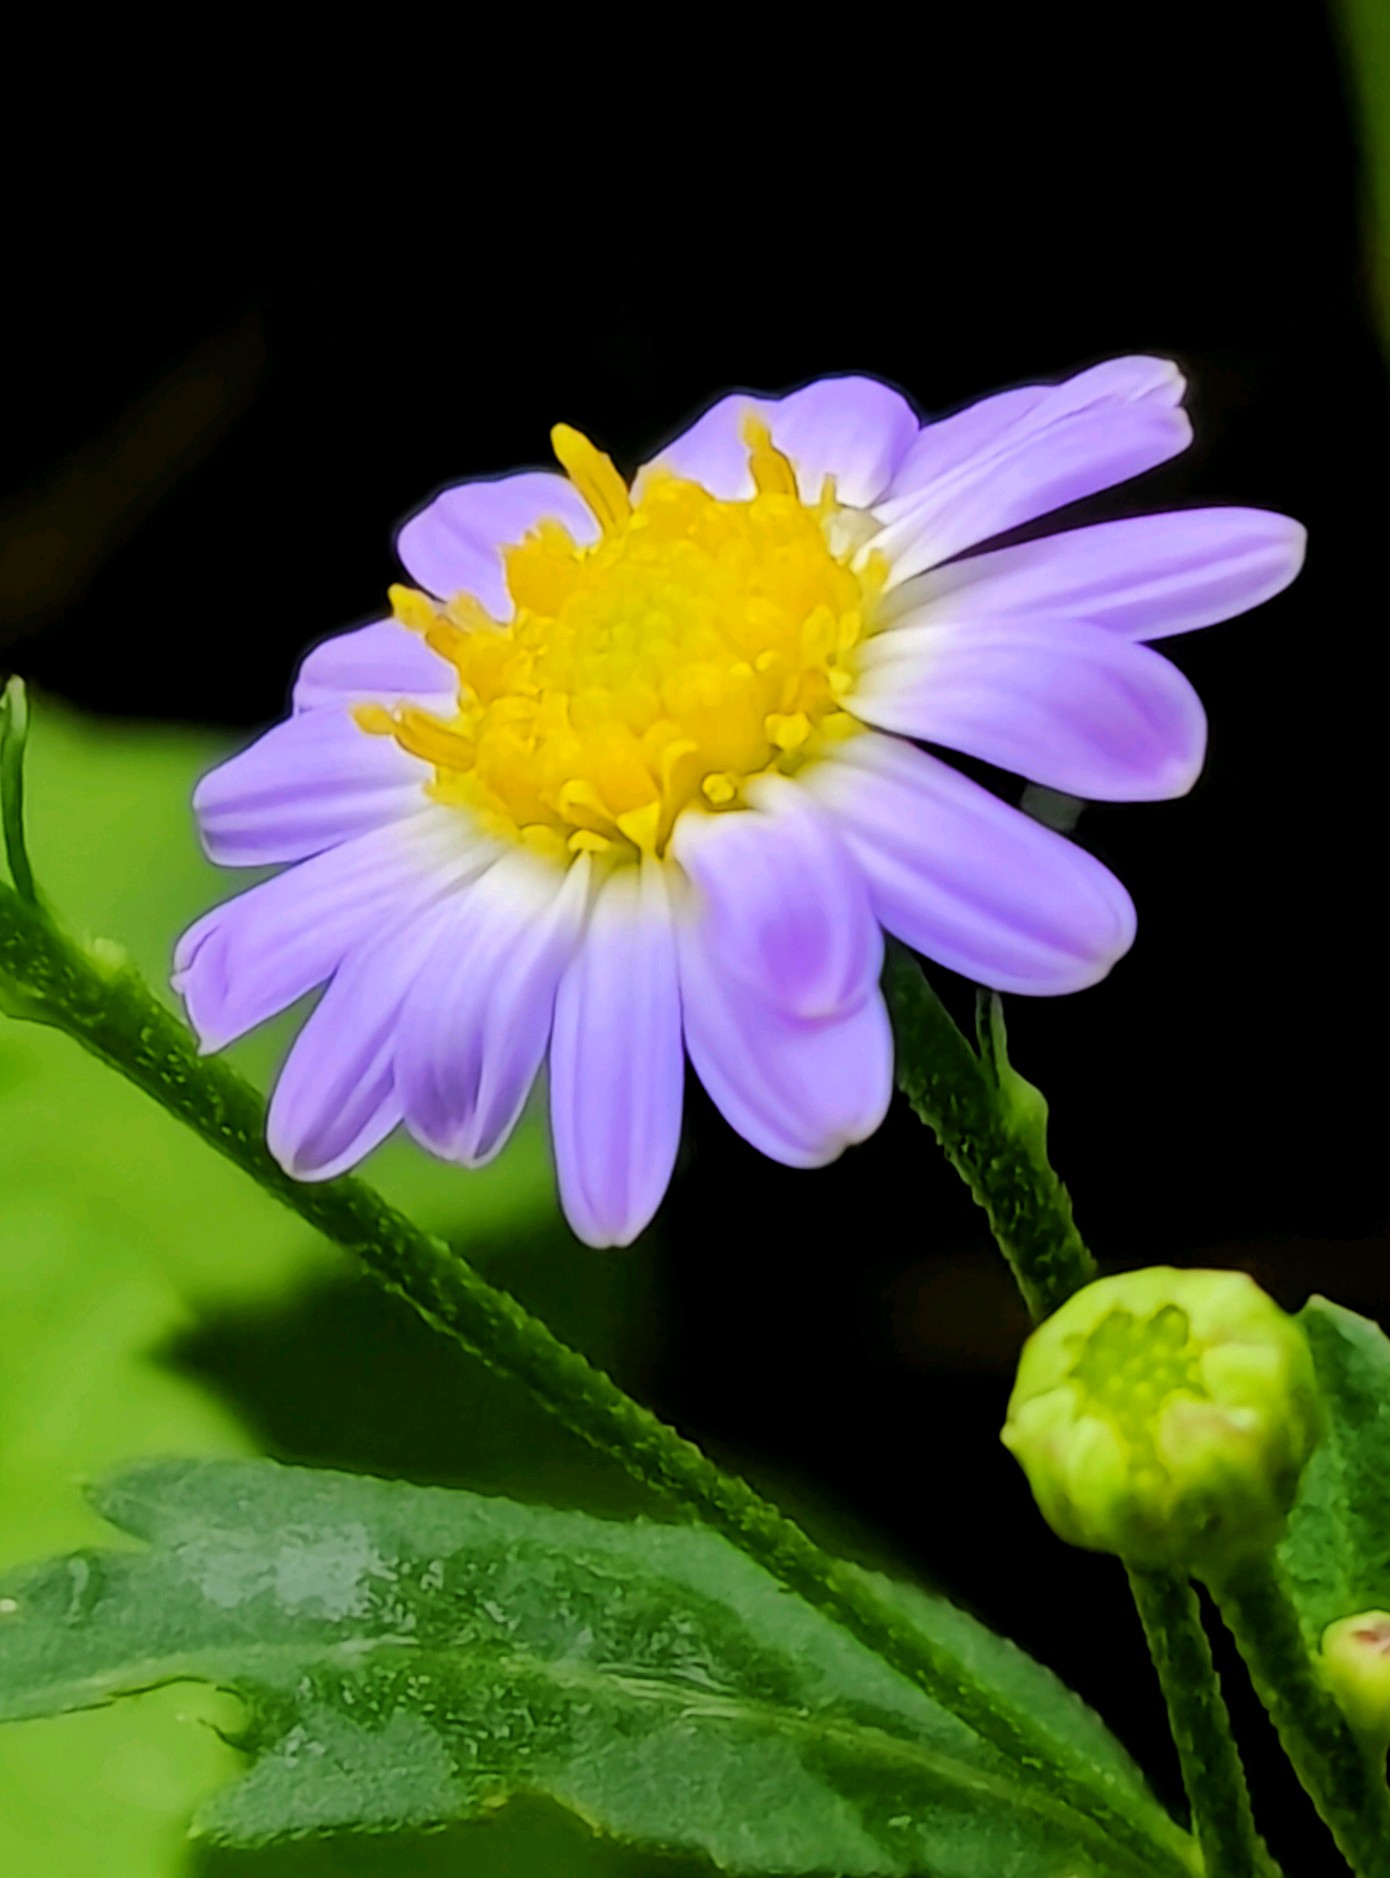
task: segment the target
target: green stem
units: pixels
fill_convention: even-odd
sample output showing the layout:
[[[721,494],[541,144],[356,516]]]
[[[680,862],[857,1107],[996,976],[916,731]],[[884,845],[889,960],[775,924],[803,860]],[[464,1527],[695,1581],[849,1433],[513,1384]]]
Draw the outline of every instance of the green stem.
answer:
[[[1192,1815],[1208,1878],[1265,1878],[1277,1870],[1258,1833],[1196,1593],[1190,1583],[1175,1573],[1128,1565],[1128,1578],[1166,1703]]]
[[[1097,1275],[1097,1264],[1076,1228],[1069,1194],[1046,1158],[1046,1101],[1008,1064],[998,998],[981,1001],[979,1054],[974,1051],[909,954],[890,950],[884,981],[896,1035],[898,1084],[983,1209],[1035,1322],[1046,1316]],[[1184,1580],[1168,1573],[1131,1573],[1131,1583],[1163,1691],[1196,1834],[1211,1878],[1267,1878],[1278,1870],[1255,1829],[1244,1771],[1195,1597]]]
[[[1236,1642],[1293,1767],[1357,1878],[1390,1878],[1390,1794],[1382,1771],[1351,1729],[1338,1704],[1323,1683],[1306,1644],[1282,1567],[1273,1553],[1244,1564],[1211,1585],[1212,1594]]]
[[[0,698],[0,826],[7,862],[15,888],[24,899],[34,902],[37,895],[24,835],[23,794],[23,759],[28,727],[27,695],[23,680],[13,675],[8,681]]]
[[[437,1327],[501,1373],[518,1381],[568,1428],[643,1482],[718,1531],[795,1593],[828,1615],[995,1746],[1015,1769],[1032,1768],[1059,1798],[1096,1824],[1136,1873],[1191,1878],[1188,1842],[1155,1811],[1125,1808],[1080,1755],[1057,1743],[1025,1712],[1004,1707],[975,1683],[969,1668],[902,1618],[853,1567],[823,1552],[794,1523],[629,1397],[505,1292],[489,1284],[441,1240],[425,1234],[358,1179],[298,1184],[266,1152],[264,1100],[220,1059],[200,1057],[194,1039],[110,947],[85,949],[60,930],[42,908],[0,888],[0,986],[11,1009],[58,1027],[137,1085],[326,1236],[357,1255],[365,1267]]]
[[[1069,1195],[1046,1159],[1037,1112],[1029,1114],[1023,1102],[1001,1100],[998,1066],[977,1055],[937,997],[912,956],[895,948],[890,953],[884,980],[898,1049],[897,1083],[920,1119],[929,1127],[986,1217],[1035,1322],[1097,1276],[1097,1264],[1076,1229]]]

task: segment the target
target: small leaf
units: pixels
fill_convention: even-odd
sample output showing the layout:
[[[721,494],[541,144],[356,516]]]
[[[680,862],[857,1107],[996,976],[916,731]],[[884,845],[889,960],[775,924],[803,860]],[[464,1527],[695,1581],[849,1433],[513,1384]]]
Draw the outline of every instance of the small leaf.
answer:
[[[8,868],[16,891],[31,903],[37,896],[24,836],[23,785],[24,754],[28,731],[28,707],[26,690],[22,678],[11,676],[0,696],[0,825]]]
[[[1009,1060],[1002,998],[995,992],[980,992],[977,999],[977,1030],[981,1060],[997,1091],[1001,1113],[1006,1117],[1015,1134],[1041,1162],[1046,1160],[1048,1105],[1042,1091],[1019,1073]]]
[[[928,1126],[986,1216],[1035,1322],[1047,1315],[1097,1275],[1095,1263],[1075,1227],[1069,1195],[1048,1162],[1046,1151],[1047,1106],[1041,1092],[1014,1070],[1006,1055],[1001,1000],[983,991],[977,1000],[977,1054],[936,994],[919,965],[902,947],[890,944],[882,980],[894,1031],[897,1084],[921,1120]]]
[[[1299,1313],[1311,1346],[1327,1417],[1324,1435],[1305,1471],[1286,1535],[1279,1549],[1310,1647],[1316,1649],[1328,1624],[1364,1611],[1390,1607],[1390,1341],[1375,1323],[1318,1296]]]
[[[95,1704],[175,1678],[213,1683],[242,1697],[249,1773],[202,1809],[199,1830],[240,1845],[329,1830],[417,1828],[480,1816],[521,1793],[552,1799],[618,1841],[702,1853],[724,1870],[878,1878],[1131,1878],[1188,1870],[1187,1846],[1102,1726],[1040,1669],[961,1615],[914,1591],[895,1592],[905,1613],[968,1653],[981,1682],[1032,1699],[1051,1729],[1093,1758],[1110,1798],[1152,1835],[1153,1858],[1126,1851],[825,1618],[787,1593],[718,1536],[699,1528],[609,1521],[454,1492],[255,1462],[142,1464],[98,1493],[97,1506],[150,1551],[73,1554],[0,1584],[0,1719],[22,1719]]]

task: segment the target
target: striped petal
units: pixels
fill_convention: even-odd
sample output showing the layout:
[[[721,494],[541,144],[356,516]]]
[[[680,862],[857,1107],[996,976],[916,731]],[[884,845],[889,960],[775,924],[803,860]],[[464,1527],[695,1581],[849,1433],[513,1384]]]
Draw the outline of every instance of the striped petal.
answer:
[[[1146,641],[1202,628],[1254,608],[1283,590],[1300,572],[1306,548],[1306,530],[1291,518],[1272,512],[1234,507],[1155,514],[1095,525],[965,559],[924,574],[898,589],[891,599],[894,625],[961,625],[1062,618],[1099,627],[1128,639]]]
[[[1137,358],[1111,361],[1057,385],[1006,393],[923,430],[902,465],[886,500],[875,506],[882,528],[871,546],[889,559],[891,582],[898,583],[1000,533],[1105,488],[1127,480],[1181,452],[1191,440],[1191,424],[1178,405],[1185,385],[1182,376],[1168,360]]]
[[[834,476],[840,501],[854,507],[869,507],[888,489],[918,435],[919,420],[902,395],[875,379],[847,376],[820,379],[779,399],[750,393],[732,394],[715,405],[655,457],[652,464],[697,483],[724,500],[747,500],[754,492],[742,422],[751,413],[768,425],[774,446],[792,461],[803,501],[815,502],[827,475]],[[644,471],[633,487],[641,493]]]
[[[885,633],[868,643],[851,705],[856,715],[879,728],[971,755],[1054,789],[1096,800],[1156,800],[1186,794],[1201,771],[1206,745],[1206,715],[1191,683],[1155,651],[1094,626],[1030,620],[1020,623],[914,627]]]
[[[875,989],[853,1010],[828,1018],[802,1019],[787,1015],[772,998],[722,970],[716,953],[702,944],[698,933],[682,934],[680,973],[687,1048],[700,1081],[729,1124],[758,1151],[786,1165],[806,1168],[824,1165],[875,1131],[885,1116],[892,1093],[893,1049],[891,1029],[881,995]]]
[[[763,1153],[794,1166],[823,1165],[880,1125],[891,1093],[892,1044],[878,983],[883,944],[861,873],[829,822],[794,784],[768,778],[751,813],[692,819],[678,826],[677,856],[693,883],[694,905],[679,931],[681,984],[687,1048],[702,1083],[732,1126]]]
[[[680,1001],[672,911],[664,869],[655,864],[613,873],[596,896],[584,942],[559,983],[550,1056],[550,1108],[559,1193],[566,1215],[579,1238],[593,1246],[628,1245],[653,1217],[668,1186],[678,1148],[683,1097]]]
[[[194,793],[193,804],[204,848],[213,862],[230,867],[294,863],[383,825],[409,818],[426,804],[425,787],[432,773],[428,765],[403,750],[391,737],[364,733],[346,710],[326,709],[303,712],[273,727],[248,748],[203,776]]]
[[[388,1136],[402,1119],[403,1107],[396,1086],[394,1064],[400,1011],[414,977],[439,937],[438,919],[420,918],[394,923],[371,944],[357,948],[341,966],[293,1045],[273,1093],[267,1117],[267,1143],[273,1156],[292,1177],[304,1181],[327,1180],[349,1169]]]
[[[173,981],[205,1052],[219,1049],[327,981],[351,951],[367,943],[404,911],[415,910],[487,865],[495,849],[445,809],[429,808],[405,821],[346,842],[215,907],[186,932],[176,948]]]
[[[449,906],[445,932],[417,976],[401,1013],[397,1075],[408,1129],[421,1144],[439,1157],[475,1167],[493,1158],[510,1136],[543,1061],[549,1040],[557,985],[580,941],[588,894],[588,863],[583,858],[564,875],[522,850],[507,854]]]
[[[752,811],[725,815],[687,814],[677,822],[671,851],[695,887],[701,948],[756,995],[788,1016],[812,1019],[839,1015],[858,1006],[877,983],[882,963],[882,940],[859,869],[824,815],[793,782],[776,775],[761,778],[749,791]]]
[[[391,617],[333,637],[311,650],[300,667],[292,695],[295,712],[328,707],[348,708],[357,703],[375,702],[389,707],[410,702],[446,715],[452,708],[457,691],[457,673],[416,634]]]
[[[885,927],[919,953],[996,990],[1046,995],[1075,991],[1101,980],[1133,941],[1136,915],[1122,885],[1091,855],[906,741],[867,731],[845,743],[835,757],[805,771],[805,785],[835,818],[837,828],[864,871],[874,911]]]

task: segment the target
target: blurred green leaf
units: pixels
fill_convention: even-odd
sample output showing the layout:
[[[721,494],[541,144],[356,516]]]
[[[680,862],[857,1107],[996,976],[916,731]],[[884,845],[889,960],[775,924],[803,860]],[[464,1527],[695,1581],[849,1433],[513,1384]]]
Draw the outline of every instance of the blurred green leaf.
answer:
[[[602,1520],[471,1495],[259,1462],[144,1463],[99,1490],[94,1502],[109,1520],[150,1544],[147,1553],[78,1552],[0,1582],[0,1720],[24,1719],[97,1704],[158,1683],[191,1677],[236,1692],[247,1706],[239,1738],[253,1759],[246,1777],[203,1804],[198,1824],[209,1836],[243,1844],[345,1828],[381,1832],[480,1816],[519,1794],[547,1796],[621,1841],[704,1852],[717,1866],[738,1871],[990,1878],[1007,1871],[1118,1875],[1154,1869],[1125,1852],[831,1622],[787,1594],[717,1535],[699,1528]],[[1069,1741],[1096,1747],[1100,1726],[1024,1657],[980,1638],[978,1669],[1033,1692]],[[1118,1748],[1105,1741],[1101,1759],[1111,1786],[1153,1827],[1156,1866],[1177,1837]],[[958,1638],[976,1626],[919,1595],[903,1603],[913,1617]]]
[[[187,1314],[140,1247],[106,1222],[75,1183],[68,1192],[35,1183],[24,1189],[10,1179],[0,1209],[0,1559],[83,1543],[102,1529],[72,1491],[73,1477],[143,1453],[169,1450],[235,1454],[244,1444],[231,1417],[201,1391],[163,1371],[148,1353],[183,1326]],[[99,1870],[116,1878],[151,1878],[175,1869],[194,1800],[227,1776],[233,1758],[214,1734],[195,1720],[221,1707],[203,1690],[162,1697],[147,1716],[115,1715],[115,1729],[99,1730],[90,1717],[75,1717],[0,1736],[0,1869],[10,1878],[69,1878]]]
[[[1323,1298],[1313,1298],[1299,1315],[1309,1338],[1328,1418],[1324,1435],[1305,1472],[1279,1555],[1291,1585],[1309,1647],[1317,1650],[1323,1630],[1334,1621],[1372,1609],[1390,1609],[1390,1340],[1375,1323]]]
[[[346,1273],[304,1289],[274,1309],[222,1310],[178,1337],[170,1357],[233,1404],[262,1449],[280,1460],[501,1493],[531,1501],[612,1514],[662,1512],[657,1496],[566,1428],[518,1384],[464,1355],[374,1280]],[[607,1373],[641,1396],[650,1393],[653,1329],[662,1307],[659,1247],[649,1241],[616,1257],[593,1257],[555,1225],[547,1231],[515,1234],[505,1247],[488,1249],[489,1273]]]
[[[576,1818],[551,1804],[522,1798],[497,1813],[456,1827],[419,1833],[347,1834],[289,1842],[252,1851],[200,1841],[191,1865],[198,1878],[709,1878],[711,1867],[703,1857],[657,1857],[643,1849],[621,1847],[596,1837]]]
[[[38,1026],[4,1023],[0,1036],[0,1560],[90,1540],[100,1528],[72,1491],[73,1479],[149,1452],[236,1453],[247,1447],[234,1419],[200,1388],[161,1367],[154,1352],[193,1325],[203,1253],[184,1258],[184,1239],[210,1224],[225,1237],[233,1287],[243,1296],[294,1276],[293,1235],[283,1235],[284,1254],[258,1254],[255,1193],[249,1211],[233,1178],[115,1077],[59,1036]],[[212,1731],[189,1718],[215,1711],[203,1691],[162,1698],[147,1718],[119,1716],[114,1731],[77,1716],[0,1739],[0,1868],[11,1878],[75,1878],[99,1869],[115,1878],[161,1878],[182,1863],[187,1817],[197,1797],[226,1776],[233,1758]],[[48,889],[70,894],[92,931],[129,931],[146,956],[167,946],[171,924],[195,904],[209,872],[180,823],[193,775],[213,757],[210,739],[124,733],[76,722],[44,706],[30,749],[30,819]]]
[[[1358,107],[1364,220],[1372,289],[1376,294],[1384,344],[1390,354],[1390,10],[1383,0],[1338,0],[1347,81],[1353,105]]]

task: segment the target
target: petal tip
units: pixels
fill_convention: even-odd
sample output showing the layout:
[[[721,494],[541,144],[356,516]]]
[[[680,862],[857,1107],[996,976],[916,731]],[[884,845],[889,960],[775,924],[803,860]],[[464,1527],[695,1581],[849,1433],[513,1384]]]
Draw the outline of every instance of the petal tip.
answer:
[[[1188,387],[1188,381],[1185,373],[1175,360],[1157,357],[1153,360],[1159,367],[1158,382],[1172,397],[1175,403],[1185,395]]]
[[[1308,528],[1293,517],[1280,515],[1279,519],[1283,524],[1283,542],[1286,557],[1282,585],[1289,585],[1302,570],[1306,560],[1308,541]]]
[[[281,1137],[272,1127],[267,1126],[266,1147],[277,1164],[288,1177],[303,1184],[315,1184],[331,1178],[343,1170],[333,1163],[318,1164],[303,1152],[303,1143],[295,1143]]]

